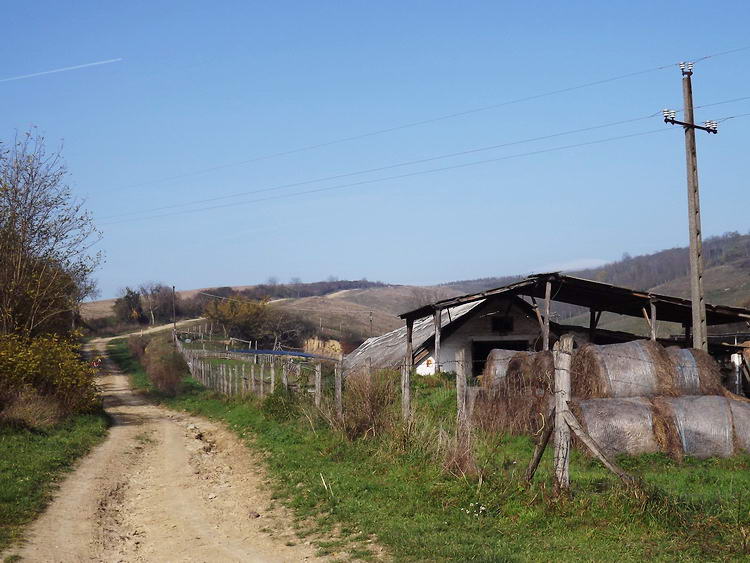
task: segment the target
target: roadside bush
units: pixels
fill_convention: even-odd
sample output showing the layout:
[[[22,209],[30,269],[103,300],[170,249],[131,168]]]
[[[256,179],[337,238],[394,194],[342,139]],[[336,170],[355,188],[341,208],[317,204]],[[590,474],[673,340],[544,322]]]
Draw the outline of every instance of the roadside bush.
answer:
[[[342,429],[350,439],[378,435],[390,428],[394,419],[393,407],[399,400],[398,383],[400,376],[397,372],[382,370],[369,375],[365,373],[353,373],[346,378],[343,401],[344,405],[344,417],[341,423]]]
[[[73,413],[92,411],[98,406],[98,391],[94,381],[95,369],[82,359],[75,344],[56,336],[43,336],[31,338],[10,334],[0,335],[0,423],[17,424],[33,427],[50,425]]]
[[[159,339],[152,339],[144,349],[142,364],[145,368],[154,387],[159,391],[171,396],[176,395],[181,382],[188,372],[187,367],[181,355],[174,348],[170,342]]]
[[[127,341],[128,347],[131,353],[139,362],[143,362],[146,348],[148,344],[148,342],[144,337],[136,335],[129,336]]]

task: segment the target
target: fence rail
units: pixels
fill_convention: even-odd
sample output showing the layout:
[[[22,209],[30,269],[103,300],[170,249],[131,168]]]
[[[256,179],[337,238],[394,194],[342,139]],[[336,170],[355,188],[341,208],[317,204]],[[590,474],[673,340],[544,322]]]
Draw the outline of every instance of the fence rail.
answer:
[[[267,351],[227,351],[193,348],[186,347],[179,338],[175,338],[175,346],[185,360],[192,377],[208,388],[229,396],[243,396],[254,395],[262,398],[273,392],[278,385],[288,391],[313,395],[315,405],[320,408],[324,391],[323,384],[323,364],[333,364],[333,392],[336,411],[339,415],[343,412],[342,397],[343,374],[341,360],[306,354],[283,353],[279,354]]]

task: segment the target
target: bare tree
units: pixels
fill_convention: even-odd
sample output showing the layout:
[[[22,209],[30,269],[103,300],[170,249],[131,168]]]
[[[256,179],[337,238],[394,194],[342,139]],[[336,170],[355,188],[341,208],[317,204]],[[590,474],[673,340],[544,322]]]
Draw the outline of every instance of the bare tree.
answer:
[[[69,327],[82,300],[96,292],[91,275],[101,261],[101,253],[92,253],[92,246],[101,238],[81,200],[74,198],[66,182],[67,172],[59,150],[47,153],[43,137],[31,131],[16,138],[12,144],[0,144],[0,333],[17,332],[33,335],[41,333],[62,331]]]

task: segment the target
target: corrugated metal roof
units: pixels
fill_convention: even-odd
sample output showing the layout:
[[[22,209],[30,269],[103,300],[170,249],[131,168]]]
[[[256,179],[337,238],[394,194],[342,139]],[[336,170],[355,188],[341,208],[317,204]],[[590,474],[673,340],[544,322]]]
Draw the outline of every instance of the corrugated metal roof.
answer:
[[[344,358],[344,369],[351,371],[366,369],[370,366],[375,369],[398,368],[402,365],[406,352],[406,326],[400,328],[380,336],[367,339],[362,345]],[[418,319],[414,322],[412,338],[413,349],[416,350],[435,334],[433,316]],[[452,324],[475,308],[481,305],[484,299],[442,310],[441,315],[441,325],[443,329]]]

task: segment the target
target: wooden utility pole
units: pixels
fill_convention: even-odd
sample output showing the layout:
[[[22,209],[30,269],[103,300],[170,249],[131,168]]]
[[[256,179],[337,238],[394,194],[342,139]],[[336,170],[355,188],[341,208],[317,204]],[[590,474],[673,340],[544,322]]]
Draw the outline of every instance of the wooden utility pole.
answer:
[[[685,131],[685,148],[686,154],[690,247],[691,289],[692,313],[692,339],[694,348],[707,351],[707,338],[706,313],[703,286],[703,263],[698,174],[697,169],[697,158],[695,134],[695,129],[699,129],[716,134],[718,124],[714,121],[707,121],[704,126],[695,125],[694,120],[694,114],[691,77],[693,73],[693,62],[679,64],[682,74],[682,83],[684,106],[684,121],[675,120],[676,110],[664,110],[664,119],[666,123],[681,125]]]

